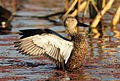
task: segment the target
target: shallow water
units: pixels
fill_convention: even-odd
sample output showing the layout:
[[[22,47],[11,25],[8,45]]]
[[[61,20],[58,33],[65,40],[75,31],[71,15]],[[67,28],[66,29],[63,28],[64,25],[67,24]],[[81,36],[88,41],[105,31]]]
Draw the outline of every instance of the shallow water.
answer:
[[[111,28],[111,26],[110,25],[105,28],[104,32],[104,36],[101,38],[92,38],[94,37],[88,38],[88,40],[90,45],[89,50],[89,52],[87,56],[83,67],[81,67],[79,71],[72,73],[60,71],[55,68],[56,66],[53,62],[48,59],[44,57],[40,57],[26,56],[19,53],[16,50],[13,43],[17,40],[18,40],[20,36],[18,35],[19,31],[19,30],[28,29],[45,28],[49,28],[58,32],[60,32],[61,35],[66,36],[68,36],[62,31],[64,31],[64,27],[60,24],[56,25],[53,23],[47,20],[34,18],[26,17],[15,17],[13,21],[12,22],[13,28],[10,34],[4,35],[0,35],[0,80],[3,81],[42,81],[40,80],[46,81],[64,81],[68,80],[75,81],[75,80],[80,81],[119,81],[120,79],[120,30],[120,24],[118,24],[116,28]],[[19,15],[26,16],[41,16],[49,14],[60,11],[63,7],[61,6],[65,5],[61,2],[62,3],[54,3],[53,5],[49,5],[56,1],[60,2],[60,0],[48,0],[49,4],[42,0],[38,2],[32,2],[32,0],[28,0],[31,2],[24,3],[24,8],[16,13]],[[59,22],[58,18],[54,17],[53,19],[55,19]],[[85,28],[85,29],[81,27],[82,30],[86,30],[89,28]],[[81,33],[85,34],[86,33],[85,31],[81,31]],[[109,22],[109,19],[108,21],[105,22]]]

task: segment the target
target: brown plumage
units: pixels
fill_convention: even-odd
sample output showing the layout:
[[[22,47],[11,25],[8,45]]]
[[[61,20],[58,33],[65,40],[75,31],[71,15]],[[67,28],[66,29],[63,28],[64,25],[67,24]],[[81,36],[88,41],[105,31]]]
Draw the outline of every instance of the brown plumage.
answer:
[[[66,26],[66,31],[68,32],[71,37],[71,40],[69,40],[63,37],[57,33],[49,29],[39,29],[40,33],[34,33],[30,35],[33,35],[28,37],[26,36],[28,35],[24,36],[25,32],[30,33],[33,31],[25,30],[21,31],[23,36],[23,38],[19,40],[15,43],[18,48],[17,49],[22,53],[29,55],[35,55],[40,56],[42,55],[47,57],[54,61],[57,65],[57,66],[61,67],[66,70],[68,71],[72,71],[78,68],[83,64],[85,57],[86,53],[87,55],[88,44],[86,39],[85,36],[84,36],[78,32],[77,23],[79,22],[73,17],[67,17],[64,22],[65,28]]]
[[[79,33],[75,34],[72,36],[72,41],[74,45],[74,47],[71,53],[71,56],[69,58],[67,63],[66,64],[66,69],[70,71],[74,70],[78,68],[83,64],[85,57],[85,56],[87,53],[88,49],[88,45],[87,41],[85,37]]]

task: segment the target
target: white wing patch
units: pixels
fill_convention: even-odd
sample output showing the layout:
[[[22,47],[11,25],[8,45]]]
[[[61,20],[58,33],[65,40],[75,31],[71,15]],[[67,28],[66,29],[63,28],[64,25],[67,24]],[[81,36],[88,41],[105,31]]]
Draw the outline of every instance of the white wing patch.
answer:
[[[51,34],[43,34],[41,35],[36,35],[21,39],[16,42],[16,46],[19,48],[17,49],[21,51],[20,52],[30,55],[43,55],[48,57],[52,60],[56,62],[60,62],[59,63],[63,62],[63,60],[64,60],[66,64],[70,56],[71,52],[73,48],[73,43],[69,41],[63,39],[55,35]]]

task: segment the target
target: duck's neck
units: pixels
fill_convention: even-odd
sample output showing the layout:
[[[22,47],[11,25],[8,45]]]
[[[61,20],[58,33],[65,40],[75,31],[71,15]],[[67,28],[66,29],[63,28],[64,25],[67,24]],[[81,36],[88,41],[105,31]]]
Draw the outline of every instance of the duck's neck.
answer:
[[[67,27],[66,29],[69,34],[69,35],[73,35],[78,33],[78,27],[74,26],[75,27],[72,26]]]

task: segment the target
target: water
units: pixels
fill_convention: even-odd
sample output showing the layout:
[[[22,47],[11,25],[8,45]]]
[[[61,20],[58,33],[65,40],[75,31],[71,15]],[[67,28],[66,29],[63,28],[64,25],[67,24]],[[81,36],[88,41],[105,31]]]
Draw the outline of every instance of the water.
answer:
[[[60,71],[55,68],[56,66],[53,62],[48,59],[44,57],[36,57],[23,55],[17,52],[15,47],[14,46],[14,42],[19,39],[20,36],[18,34],[19,30],[24,29],[28,29],[45,28],[49,28],[58,32],[60,32],[61,35],[66,36],[67,36],[63,31],[65,30],[64,29],[63,25],[56,25],[53,23],[47,20],[34,18],[26,17],[16,17],[12,22],[13,28],[10,34],[4,35],[0,35],[0,80],[3,81],[51,81],[64,81],[68,80],[75,81],[75,80],[80,81],[119,81],[120,79],[120,31],[120,24],[114,29],[112,29],[110,25],[105,28],[104,32],[104,36],[101,38],[92,38],[94,37],[88,38],[88,40],[90,45],[89,50],[89,52],[87,56],[83,67],[78,71],[73,73]],[[30,2],[24,3],[25,8],[24,8],[20,11],[16,13],[19,15],[26,16],[41,16],[53,13],[59,11],[59,9],[62,9],[64,4],[59,0],[48,0],[49,4],[47,2],[40,0],[42,1],[36,2],[32,2],[29,0]],[[81,31],[81,33],[85,34],[85,31]],[[55,19],[59,19],[56,17],[52,18]],[[51,6],[50,4],[54,3]],[[59,2],[61,3],[57,3],[57,1]],[[80,29],[84,30],[84,28]]]

